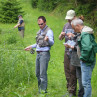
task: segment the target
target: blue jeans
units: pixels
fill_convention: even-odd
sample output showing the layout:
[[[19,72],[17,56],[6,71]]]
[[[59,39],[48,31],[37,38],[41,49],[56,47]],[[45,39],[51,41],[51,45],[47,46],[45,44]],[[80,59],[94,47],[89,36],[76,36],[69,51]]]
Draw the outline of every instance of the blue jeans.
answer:
[[[82,97],[91,97],[92,88],[91,85],[91,78],[93,69],[95,65],[95,62],[91,63],[91,65],[87,65],[86,63],[81,61],[81,63],[80,61],[81,65],[82,79],[82,84],[84,88],[84,96]]]
[[[47,87],[47,73],[48,63],[50,59],[50,52],[49,51],[47,52],[43,52],[37,53],[36,62],[36,76],[38,80],[38,85],[40,91],[40,89],[46,91]]]

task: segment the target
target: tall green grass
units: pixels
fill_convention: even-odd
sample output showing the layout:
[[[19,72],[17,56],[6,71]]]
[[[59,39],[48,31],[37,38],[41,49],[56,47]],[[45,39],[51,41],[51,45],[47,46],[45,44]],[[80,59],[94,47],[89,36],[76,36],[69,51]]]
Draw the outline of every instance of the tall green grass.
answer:
[[[18,30],[13,28],[15,24],[1,24],[0,22],[0,97],[39,97],[38,91],[37,80],[35,76],[35,64],[36,52],[33,56],[28,50],[28,52],[24,51],[24,49],[25,47],[34,43],[35,43],[35,39],[36,33],[39,29],[38,25],[37,24],[37,20],[38,16],[43,15],[46,17],[47,21],[47,25],[52,29],[54,33],[54,37],[55,43],[53,47],[51,49],[51,57],[48,68],[48,94],[47,92],[48,97],[61,97],[67,93],[66,85],[66,81],[64,73],[64,68],[63,64],[64,56],[64,49],[65,49],[63,45],[64,39],[63,41],[59,41],[58,37],[63,28],[63,27],[66,22],[63,18],[55,16],[52,14],[44,12],[41,11],[41,12],[36,9],[32,9],[30,2],[30,0],[21,0],[21,3],[25,12],[26,13],[24,17],[23,17],[25,21],[25,34],[24,39],[21,39],[21,38],[18,33]],[[95,68],[93,72],[92,81],[92,88],[93,86],[92,94],[93,96],[91,97],[96,97],[97,81],[96,82],[97,71],[96,73],[97,66],[95,66]]]

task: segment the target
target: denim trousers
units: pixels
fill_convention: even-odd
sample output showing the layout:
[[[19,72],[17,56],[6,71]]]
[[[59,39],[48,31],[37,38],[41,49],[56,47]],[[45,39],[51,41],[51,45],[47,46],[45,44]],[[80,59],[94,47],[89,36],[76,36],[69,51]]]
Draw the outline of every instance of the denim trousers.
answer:
[[[87,65],[85,62],[81,61],[80,60],[81,66],[82,78],[82,82],[84,89],[84,96],[82,97],[91,97],[91,93],[92,95],[91,91],[92,92],[91,82],[92,72],[95,65],[95,62],[91,63],[91,65]]]
[[[38,86],[39,90],[41,90],[46,91],[47,87],[47,73],[48,63],[50,59],[50,53],[48,50],[47,52],[43,52],[37,53],[36,62],[36,76],[38,80]]]

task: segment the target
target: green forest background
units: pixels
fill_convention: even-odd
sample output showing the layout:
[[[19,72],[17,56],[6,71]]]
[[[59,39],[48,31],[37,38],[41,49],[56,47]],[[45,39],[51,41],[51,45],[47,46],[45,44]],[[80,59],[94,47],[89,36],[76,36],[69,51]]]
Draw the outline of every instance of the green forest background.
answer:
[[[24,48],[31,44],[35,43],[35,39],[36,33],[39,29],[38,25],[37,24],[37,20],[38,16],[43,15],[46,17],[47,21],[47,25],[53,30],[55,43],[50,52],[51,52],[51,57],[48,68],[48,94],[47,92],[48,97],[63,97],[61,96],[66,95],[68,96],[65,97],[70,97],[67,94],[68,93],[66,87],[66,81],[64,71],[64,67],[63,63],[64,57],[64,50],[65,48],[63,44],[64,40],[62,41],[59,40],[58,37],[62,30],[64,25],[67,21],[65,20],[66,12],[70,9],[74,9],[76,12],[77,16],[83,15],[85,19],[84,24],[91,27],[94,29],[95,35],[96,40],[97,40],[96,35],[97,37],[97,2],[94,0],[0,0],[0,97],[39,97],[38,91],[37,80],[35,76],[35,66],[36,52],[33,56],[28,50],[28,52],[24,51]],[[24,39],[23,39],[19,36],[18,29],[14,29],[12,28],[16,25],[18,18],[16,17],[20,14],[22,14],[25,22],[25,34]],[[97,63],[96,63],[92,76],[92,97],[97,97],[97,91],[96,93],[97,87],[97,78],[96,80],[97,74]],[[77,87],[77,92],[78,90],[78,85]]]
[[[77,15],[81,15],[85,16],[86,20],[90,20],[88,21],[93,25],[97,26],[97,1],[95,0],[32,0],[32,7],[34,8],[38,8],[39,10],[46,11],[54,11],[54,12],[59,14],[63,16],[65,15],[63,14],[65,14],[67,10],[71,9],[75,10]]]

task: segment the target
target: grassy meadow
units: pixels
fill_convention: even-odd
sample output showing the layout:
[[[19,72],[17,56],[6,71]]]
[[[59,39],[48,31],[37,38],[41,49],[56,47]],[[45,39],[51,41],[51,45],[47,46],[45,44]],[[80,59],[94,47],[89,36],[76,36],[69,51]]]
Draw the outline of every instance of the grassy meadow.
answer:
[[[4,24],[0,23],[0,97],[39,97],[38,91],[37,80],[35,74],[35,66],[36,52],[33,56],[29,51],[24,51],[24,48],[35,43],[35,39],[36,33],[39,29],[38,25],[37,24],[37,20],[38,16],[42,15],[46,17],[47,21],[47,25],[52,29],[54,33],[54,37],[55,43],[51,49],[51,57],[48,68],[48,94],[47,92],[48,97],[63,97],[61,96],[67,94],[66,83],[66,79],[65,79],[63,63],[64,55],[64,50],[65,48],[63,44],[64,40],[62,41],[59,40],[58,37],[63,28],[63,27],[66,22],[66,21],[63,17],[57,16],[53,15],[55,14],[40,11],[37,9],[32,9],[30,0],[21,0],[21,2],[23,9],[25,12],[25,16],[23,17],[25,21],[25,35],[23,40],[19,35],[17,28],[15,29],[12,28],[17,24]],[[93,72],[92,77],[92,97],[97,97],[97,77],[97,65],[96,65]],[[69,95],[65,96],[68,97],[68,96]]]

